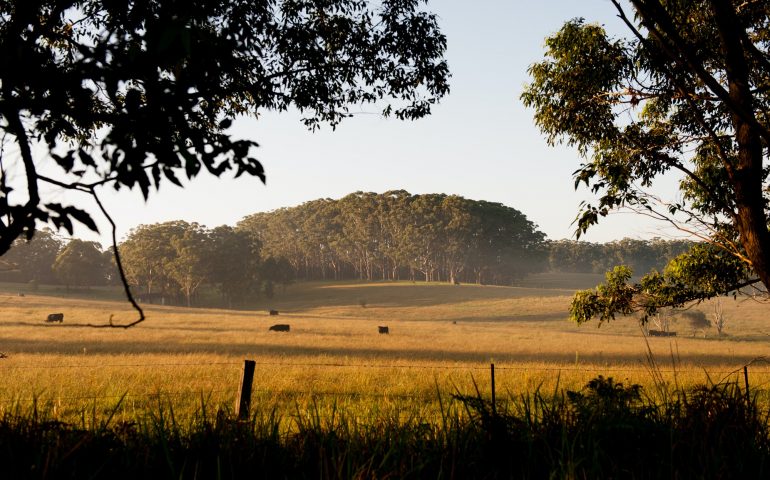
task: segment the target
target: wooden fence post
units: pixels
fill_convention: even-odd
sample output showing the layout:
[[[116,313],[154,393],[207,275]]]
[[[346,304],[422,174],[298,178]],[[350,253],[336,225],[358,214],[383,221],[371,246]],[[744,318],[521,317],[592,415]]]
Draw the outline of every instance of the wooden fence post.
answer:
[[[495,367],[494,363],[491,363],[491,398],[492,414],[496,417],[496,401],[495,380]]]
[[[750,405],[751,400],[750,397],[748,370],[747,366],[746,364],[743,368],[744,373],[745,391],[747,405]]]
[[[247,420],[249,416],[253,379],[255,370],[255,361],[251,360],[245,360],[235,408],[235,415],[238,420]]]

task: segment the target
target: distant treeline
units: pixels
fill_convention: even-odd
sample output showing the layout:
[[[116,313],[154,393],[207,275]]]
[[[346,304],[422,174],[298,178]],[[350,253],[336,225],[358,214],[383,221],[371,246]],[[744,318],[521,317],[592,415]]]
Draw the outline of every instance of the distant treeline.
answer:
[[[549,271],[580,272],[603,272],[619,264],[629,265],[639,274],[664,265],[666,261],[691,247],[691,242],[654,239],[647,241],[626,239],[604,244],[562,240],[550,242],[520,211],[500,204],[441,194],[413,195],[401,190],[382,194],[357,192],[338,200],[322,199],[244,218],[236,227],[222,226],[210,229],[195,223],[180,221],[138,226],[119,244],[127,276],[135,294],[143,301],[196,304],[201,291],[217,292],[223,305],[232,306],[259,295],[271,297],[276,289],[300,280],[403,280],[508,285],[533,272]],[[69,286],[99,286],[119,283],[111,250],[103,251],[97,243],[75,239],[65,242],[46,229],[27,242],[20,242],[0,259],[0,281],[62,284]]]
[[[689,250],[693,245],[693,241],[679,240],[664,240],[657,238],[650,240],[637,240],[626,238],[621,240],[605,243],[593,243],[581,241],[566,240],[550,241],[547,246],[548,256],[548,267],[551,271],[560,272],[591,273],[603,273],[618,265],[626,265],[632,268],[635,273],[640,274],[646,273],[653,269],[661,270],[669,260]]]

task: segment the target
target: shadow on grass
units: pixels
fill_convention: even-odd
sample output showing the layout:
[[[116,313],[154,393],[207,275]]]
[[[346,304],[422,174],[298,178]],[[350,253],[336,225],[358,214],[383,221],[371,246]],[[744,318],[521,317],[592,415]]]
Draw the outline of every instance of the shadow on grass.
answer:
[[[124,355],[137,353],[182,355],[195,354],[219,354],[248,358],[252,356],[279,356],[285,358],[288,363],[297,358],[317,357],[348,358],[367,360],[404,360],[429,363],[458,362],[488,364],[491,354],[483,352],[450,352],[426,347],[416,348],[388,348],[388,344],[383,341],[382,348],[336,347],[279,344],[280,338],[270,343],[258,339],[259,333],[255,333],[255,340],[232,344],[213,341],[209,342],[195,341],[187,343],[174,343],[130,341],[115,339],[105,342],[101,340],[58,340],[54,343],[43,340],[7,337],[3,339],[7,355],[16,352],[33,352],[37,354],[57,354],[68,355],[81,354],[85,347],[90,354]],[[513,352],[507,353],[494,352],[495,361],[503,370],[506,364],[535,363],[551,363],[571,368],[575,367],[575,351],[561,353],[549,352],[545,353]],[[645,361],[644,353],[607,354],[602,352],[580,353],[580,364],[604,365],[608,368],[621,369],[625,366],[639,365]],[[706,353],[683,356],[680,361],[705,367],[744,364],[756,359],[756,355],[742,355]],[[275,333],[271,335],[290,335],[281,333]]]

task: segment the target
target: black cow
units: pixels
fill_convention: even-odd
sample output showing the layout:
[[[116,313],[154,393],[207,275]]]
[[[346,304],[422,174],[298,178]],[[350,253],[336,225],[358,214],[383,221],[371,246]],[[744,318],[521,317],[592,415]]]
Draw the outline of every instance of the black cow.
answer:
[[[269,331],[288,332],[290,331],[290,325],[288,324],[277,324],[269,327]]]
[[[664,337],[671,337],[676,336],[676,332],[671,332],[656,330],[649,330],[649,336]]]
[[[279,315],[279,312],[280,311],[271,309],[270,311],[269,309],[269,315],[271,316],[275,316]]]
[[[64,313],[54,313],[48,315],[46,321],[48,323],[59,322],[59,323],[63,322],[64,317]]]
[[[389,334],[389,327],[387,326],[378,326],[379,335],[380,334]]]

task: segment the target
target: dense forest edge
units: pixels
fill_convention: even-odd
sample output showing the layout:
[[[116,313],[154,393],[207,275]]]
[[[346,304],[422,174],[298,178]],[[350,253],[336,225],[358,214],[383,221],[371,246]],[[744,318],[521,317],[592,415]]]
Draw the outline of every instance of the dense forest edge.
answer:
[[[381,194],[356,192],[337,200],[319,199],[298,206],[245,216],[235,227],[225,225],[213,228],[181,220],[135,227],[119,246],[130,285],[141,302],[197,306],[203,291],[215,296],[219,306],[236,307],[258,297],[272,298],[276,291],[298,281],[363,280],[446,282],[452,284],[512,285],[531,274],[543,272],[602,273],[618,265],[627,265],[639,274],[663,267],[669,260],[690,249],[694,243],[682,240],[637,240],[628,238],[603,244],[569,240],[549,240],[522,212],[499,203],[471,200],[456,195],[436,194],[415,195],[399,189]],[[33,288],[42,284],[62,285],[67,289],[117,285],[119,280],[111,250],[104,250],[100,244],[75,238],[64,240],[50,230],[41,230],[31,241],[19,240],[0,260],[0,281],[29,284]]]

